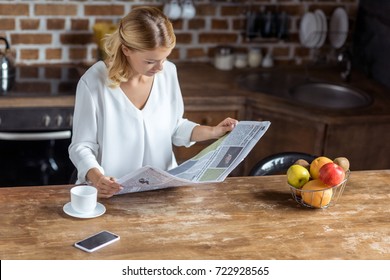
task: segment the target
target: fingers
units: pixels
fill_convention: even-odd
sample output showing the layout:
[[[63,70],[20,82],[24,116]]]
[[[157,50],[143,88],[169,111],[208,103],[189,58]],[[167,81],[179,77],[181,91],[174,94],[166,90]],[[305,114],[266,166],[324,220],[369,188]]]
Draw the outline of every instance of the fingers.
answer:
[[[222,125],[223,126],[228,127],[232,129],[237,125],[238,121],[235,119],[231,118],[227,118],[221,123]]]
[[[238,121],[232,118],[227,118],[224,120],[215,127],[214,128],[214,138],[219,138],[226,134],[227,132],[232,131],[235,127],[237,125]]]
[[[226,118],[222,123],[221,121],[221,125],[224,131],[227,132],[233,130],[236,125],[237,125],[238,121],[234,119],[230,118]]]
[[[98,196],[102,198],[107,198],[112,196],[116,193],[120,191],[122,188],[122,186],[117,183],[113,177],[102,176],[99,180],[96,187],[97,187],[98,191]]]

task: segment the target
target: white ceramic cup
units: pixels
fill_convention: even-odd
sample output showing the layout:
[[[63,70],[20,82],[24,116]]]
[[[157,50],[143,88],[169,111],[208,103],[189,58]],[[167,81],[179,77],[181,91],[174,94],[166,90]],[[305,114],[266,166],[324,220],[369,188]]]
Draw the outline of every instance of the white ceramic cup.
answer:
[[[72,188],[70,192],[71,200],[71,205],[74,210],[80,213],[86,214],[91,212],[96,208],[97,204],[97,191],[96,187],[83,185],[84,186],[76,186]]]

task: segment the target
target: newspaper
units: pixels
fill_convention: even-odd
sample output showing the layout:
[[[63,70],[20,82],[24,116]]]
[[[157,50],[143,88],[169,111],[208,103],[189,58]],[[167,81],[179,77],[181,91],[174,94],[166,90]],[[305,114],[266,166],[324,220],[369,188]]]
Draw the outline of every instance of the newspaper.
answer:
[[[240,121],[232,131],[214,142],[214,143],[207,147],[194,157],[186,161],[175,168],[168,171],[164,171],[150,166],[143,167],[127,175],[118,179],[117,182],[123,186],[123,189],[116,195],[135,192],[147,191],[171,187],[188,186],[194,184],[212,182],[222,182],[244,159],[268,129],[271,123],[268,121]]]

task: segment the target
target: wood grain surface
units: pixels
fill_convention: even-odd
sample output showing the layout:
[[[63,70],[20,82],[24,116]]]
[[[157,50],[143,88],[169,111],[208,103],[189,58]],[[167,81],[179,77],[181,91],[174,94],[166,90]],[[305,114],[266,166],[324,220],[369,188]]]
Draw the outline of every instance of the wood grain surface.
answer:
[[[107,207],[105,215],[92,219],[81,219],[70,217],[63,212],[63,205],[69,201],[69,191],[72,185],[31,187],[0,188],[0,259],[193,259],[300,259],[390,259],[390,170],[352,172],[344,193],[336,205],[326,209],[311,209],[300,206],[291,197],[284,175],[257,177],[230,177],[221,183],[207,184],[122,195],[99,201]],[[119,241],[93,253],[87,253],[75,248],[73,243],[100,230],[108,230],[121,235]]]

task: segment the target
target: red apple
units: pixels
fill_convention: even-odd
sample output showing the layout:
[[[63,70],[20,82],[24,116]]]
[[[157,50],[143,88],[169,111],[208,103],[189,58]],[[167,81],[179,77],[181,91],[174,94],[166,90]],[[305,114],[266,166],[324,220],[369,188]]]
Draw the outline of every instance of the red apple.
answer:
[[[319,179],[324,183],[329,186],[334,186],[339,184],[343,181],[345,177],[345,173],[344,169],[340,166],[332,162],[330,162],[325,164],[320,168],[319,173]]]

